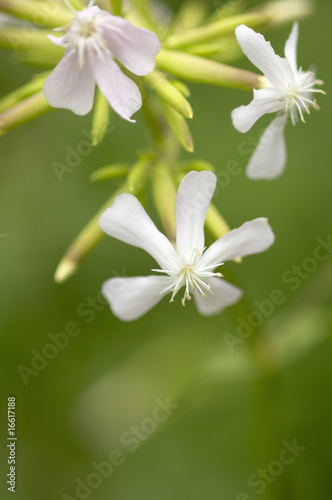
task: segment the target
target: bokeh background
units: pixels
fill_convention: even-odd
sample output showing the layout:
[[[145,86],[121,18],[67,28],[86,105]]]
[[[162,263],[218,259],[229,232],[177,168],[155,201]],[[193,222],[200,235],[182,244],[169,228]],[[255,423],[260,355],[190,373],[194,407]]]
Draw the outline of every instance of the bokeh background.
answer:
[[[224,334],[237,335],[238,317],[248,320],[244,302],[213,318],[200,317],[192,303],[183,308],[178,300],[172,306],[165,300],[140,320],[132,323],[119,322],[101,301],[99,293],[102,282],[115,275],[147,275],[153,263],[149,255],[106,237],[71,279],[63,285],[54,284],[53,273],[62,254],[77,233],[110,195],[112,184],[89,184],[88,175],[97,167],[116,161],[133,161],[135,150],[144,148],[148,139],[140,113],[135,127],[114,116],[114,131],[60,183],[51,167],[54,160],[64,164],[67,145],[75,149],[90,127],[91,116],[81,118],[59,110],[0,137],[0,232],[3,236],[0,242],[1,410],[1,498],[7,498],[6,480],[7,466],[6,431],[7,396],[17,397],[17,500],[32,500],[82,498],[128,500],[217,500],[296,499],[329,498],[331,487],[332,351],[331,258],[300,279],[298,289],[293,291],[284,274],[314,255],[318,237],[326,241],[331,234],[332,149],[331,134],[331,22],[332,8],[330,0],[318,0],[313,16],[301,21],[298,60],[305,69],[313,63],[318,67],[318,77],[325,80],[326,97],[319,96],[321,111],[312,113],[305,125],[287,126],[288,164],[283,176],[272,182],[247,180],[244,172],[249,156],[242,144],[264,128],[264,119],[244,137],[232,128],[229,113],[236,106],[250,102],[249,93],[190,84],[195,117],[190,126],[195,140],[195,156],[209,161],[221,172],[231,160],[239,163],[241,171],[213,199],[232,228],[260,215],[268,217],[277,237],[274,247],[264,254],[246,258],[242,264],[228,263],[223,274],[244,288],[247,304],[254,310],[277,289],[281,290],[285,301],[265,315],[260,345],[266,346],[253,358],[257,329],[249,339],[229,347]],[[68,344],[23,382],[17,366],[31,367],[32,358],[51,342],[49,335],[65,331],[73,321],[79,334],[69,339]],[[29,80],[35,70],[15,65],[11,54],[1,51],[1,96]],[[100,485],[76,491],[78,478],[85,483],[99,480],[89,475],[117,449],[124,459]],[[159,401],[165,402],[168,398],[175,407],[164,422],[154,424],[149,421]],[[277,52],[281,53],[291,25],[267,34]],[[280,453],[295,440],[302,447],[292,463],[280,466]],[[138,426],[143,433],[134,452],[124,440]],[[269,478],[253,485],[261,468],[266,469]],[[166,2],[176,10],[182,2]],[[251,68],[244,59],[239,64]]]

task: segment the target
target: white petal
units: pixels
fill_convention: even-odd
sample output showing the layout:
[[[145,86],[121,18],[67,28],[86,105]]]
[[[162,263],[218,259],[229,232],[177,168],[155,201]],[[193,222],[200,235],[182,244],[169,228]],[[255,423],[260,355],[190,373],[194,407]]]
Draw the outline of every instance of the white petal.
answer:
[[[284,134],[284,130],[287,119],[287,114],[274,119],[264,132],[248,164],[246,172],[248,177],[251,179],[273,179],[281,175],[286,164],[287,156]]]
[[[127,193],[124,193],[116,197],[111,207],[106,210],[101,216],[99,220],[99,226],[105,233],[124,242],[142,249],[149,253],[163,269],[174,269],[178,264],[178,258],[175,249],[167,238],[159,231],[135,196]]]
[[[113,314],[123,321],[131,321],[137,319],[143,315],[156,305],[168,292],[161,293],[170,283],[171,279],[163,276],[147,276],[148,277],[113,278],[105,282],[102,287],[102,293],[109,303]]]
[[[233,125],[239,132],[246,133],[260,117],[267,113],[275,112],[280,110],[285,106],[280,99],[283,96],[284,92],[273,88],[267,88],[258,90],[254,89],[254,97],[250,104],[246,106],[241,106],[233,110],[231,114]]]
[[[262,252],[266,250],[273,244],[275,237],[269,224],[266,218],[258,218],[243,224],[238,228],[231,231],[216,241],[207,249],[200,262],[200,268],[202,268],[218,264],[232,259]]]
[[[285,47],[285,56],[291,68],[294,73],[297,73],[297,46],[299,30],[297,21],[293,25],[292,30],[286,42]]]
[[[243,293],[240,289],[220,278],[211,278],[203,280],[207,283],[211,285],[211,290],[214,294],[207,292],[205,299],[203,298],[196,288],[195,290],[194,295],[197,308],[200,313],[207,316],[213,315],[219,313],[225,308],[234,304],[240,300]]]
[[[88,64],[79,65],[77,53],[70,48],[67,48],[61,60],[50,75],[46,80],[43,87],[43,91],[46,99],[51,106],[55,108],[62,108],[69,109],[78,115],[86,115],[92,108],[94,96],[95,83],[90,71]]]
[[[200,253],[204,250],[204,222],[216,185],[216,177],[214,173],[209,171],[204,171],[200,172],[192,171],[183,179],[179,187],[177,194],[175,211],[176,215],[176,225],[177,229],[176,238],[177,250],[180,257],[184,262],[189,263],[195,255],[195,249]]]
[[[155,65],[155,56],[160,52],[160,43],[156,34],[146,29],[133,26],[130,21],[117,17],[113,17],[112,23],[100,27],[103,36],[106,41],[111,52],[128,70],[137,75],[141,76],[146,75],[154,69]]]
[[[103,59],[90,51],[89,55],[90,59],[90,63],[95,80],[102,93],[104,94],[110,105],[121,117],[128,121],[135,122],[129,118],[142,107],[142,99],[141,94],[136,84],[122,72],[118,66],[105,51]]]
[[[267,78],[272,85],[278,87],[283,87],[292,81],[292,72],[287,60],[276,55],[270,43],[265,40],[264,36],[258,33],[244,25],[240,25],[235,30],[237,40],[243,52],[248,58]]]

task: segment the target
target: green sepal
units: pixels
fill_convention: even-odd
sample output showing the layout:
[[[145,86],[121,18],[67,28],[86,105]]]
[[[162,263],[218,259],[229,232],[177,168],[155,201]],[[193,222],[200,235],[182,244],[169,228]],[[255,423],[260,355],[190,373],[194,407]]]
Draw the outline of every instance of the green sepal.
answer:
[[[90,182],[99,182],[108,181],[124,177],[128,174],[129,170],[129,165],[123,164],[113,164],[111,165],[107,165],[103,167],[99,168],[92,173],[89,178]]]

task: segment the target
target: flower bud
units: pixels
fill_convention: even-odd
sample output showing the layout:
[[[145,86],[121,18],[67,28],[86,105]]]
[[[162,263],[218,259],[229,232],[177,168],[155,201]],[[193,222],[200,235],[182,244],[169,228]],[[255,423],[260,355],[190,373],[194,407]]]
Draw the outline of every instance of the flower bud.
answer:
[[[0,113],[1,113],[14,106],[21,101],[34,94],[41,90],[44,82],[49,74],[49,71],[41,74],[34,76],[30,82],[20,87],[6,96],[0,99]]]
[[[208,7],[207,2],[203,2],[200,0],[193,0],[184,2],[177,13],[173,27],[173,31],[176,33],[182,33],[198,26],[204,21],[208,13]]]
[[[111,123],[110,119],[111,109],[109,104],[107,100],[98,88],[97,93],[93,110],[92,127],[91,135],[92,139],[92,145],[97,146],[102,140],[108,128]]]
[[[173,133],[176,140],[185,150],[189,152],[193,152],[194,146],[193,139],[185,118],[171,107],[165,103],[162,103],[163,113],[164,111],[164,116],[170,129]]]
[[[48,39],[46,34],[50,33],[46,30],[37,29],[31,26],[19,28],[17,27],[2,27],[0,29],[0,47],[13,51],[19,54],[23,52],[31,51],[35,51],[38,53],[47,55],[49,59],[48,65],[51,67],[58,63],[63,54],[63,49],[60,47],[53,44]]]
[[[40,91],[24,99],[17,104],[0,114],[0,135],[1,135],[25,123],[45,114],[53,109],[47,102],[42,91]]]
[[[56,269],[54,276],[55,282],[60,283],[64,282],[76,272],[81,263],[90,253],[93,249],[100,241],[104,235],[99,226],[98,222],[101,215],[113,202],[115,197],[120,194],[127,191],[127,184],[123,183],[120,187],[107,201],[86,225],[72,243],[59,263]]]
[[[220,238],[226,234],[231,231],[231,229],[219,211],[213,203],[211,203],[209,208],[207,214],[205,221],[205,226],[207,230],[216,240]],[[237,258],[233,260],[238,263],[242,262],[242,258]]]
[[[177,111],[185,117],[191,119],[193,116],[193,112],[191,107],[189,103],[178,89],[168,81],[166,77],[161,73],[155,70],[144,78],[148,84],[158,95],[162,99],[166,102]]]
[[[158,67],[164,71],[170,72],[180,78],[200,83],[221,86],[246,90],[251,90],[258,85],[260,75],[244,70],[239,69],[194,55],[182,52],[170,50],[161,50],[156,59]]]
[[[128,188],[130,193],[136,193],[140,191],[144,187],[146,183],[148,172],[151,166],[151,161],[149,157],[144,156],[138,160],[133,166],[130,170],[127,177]]]
[[[126,176],[129,170],[129,166],[125,164],[112,164],[99,168],[92,173],[89,178],[90,182],[98,182],[107,181],[119,178]]]
[[[191,93],[191,92],[188,86],[181,81],[177,80],[170,80],[170,83],[180,91],[183,96],[187,98],[190,97]]]
[[[0,10],[16,17],[27,20],[36,25],[53,28],[59,27],[71,22],[73,14],[70,10],[58,3],[54,2],[48,2],[29,0],[30,1],[14,0],[0,0]]]
[[[179,182],[181,181],[184,176],[185,175],[189,172],[193,170],[198,171],[211,170],[209,171],[215,172],[215,170],[212,164],[204,160],[196,159],[192,160],[190,160],[181,162],[178,166],[178,167],[181,172],[181,178],[179,178]]]
[[[159,164],[154,167],[152,174],[152,190],[155,206],[166,233],[171,242],[175,242],[176,238],[175,208],[176,196],[176,187],[168,167],[162,164]]]
[[[166,42],[166,47],[170,49],[176,49],[195,44],[203,43],[220,37],[226,35],[233,34],[236,27],[241,24],[245,24],[253,28],[259,28],[270,20],[271,14],[267,12],[254,12],[252,13],[245,13],[221,19],[215,22],[198,27],[169,37]]]

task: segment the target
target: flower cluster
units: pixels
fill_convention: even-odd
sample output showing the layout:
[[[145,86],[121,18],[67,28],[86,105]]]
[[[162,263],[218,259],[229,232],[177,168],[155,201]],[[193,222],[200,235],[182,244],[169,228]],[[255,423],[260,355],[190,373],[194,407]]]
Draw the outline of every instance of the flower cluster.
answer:
[[[143,77],[147,89],[145,117],[155,143],[155,149],[141,152],[133,165],[109,165],[94,172],[94,179],[127,177],[116,193],[90,221],[73,243],[57,268],[55,281],[63,281],[76,270],[80,262],[100,239],[101,231],[124,242],[143,249],[153,257],[160,267],[151,276],[109,279],[103,286],[103,293],[115,315],[125,321],[135,320],[143,315],[168,294],[172,303],[181,288],[185,289],[181,299],[183,305],[193,297],[199,312],[209,316],[238,301],[242,293],[240,289],[225,281],[219,269],[226,261],[265,251],[274,243],[274,235],[266,219],[261,217],[246,223],[231,231],[214,205],[209,209],[216,183],[215,170],[204,161],[180,162],[176,152],[176,143],[189,152],[194,151],[193,140],[186,120],[193,118],[193,111],[187,99],[191,93],[182,80],[253,91],[253,100],[247,105],[238,107],[231,112],[232,125],[241,133],[245,133],[265,114],[277,113],[261,137],[247,167],[247,176],[252,179],[274,179],[284,171],[287,157],[284,130],[288,119],[294,125],[310,113],[310,108],[319,109],[314,96],[323,92],[313,70],[303,71],[297,64],[298,23],[295,22],[285,45],[285,57],[279,57],[264,37],[245,24],[269,26],[275,18],[285,20],[285,1],[269,3],[240,16],[230,10],[226,20],[210,17],[187,28],[187,21],[179,16],[162,31],[162,48],[157,34],[160,19],[155,22],[144,1],[131,3],[124,19],[121,15],[123,5],[119,1],[108,4],[113,14],[93,4],[93,0],[83,10],[71,12],[65,6],[44,0],[43,7],[47,13],[44,24],[37,15],[38,2],[29,2],[0,0],[0,11],[31,23],[28,38],[15,26],[1,28],[0,44],[9,45],[15,39],[28,61],[49,63],[50,72],[37,76],[34,80],[0,101],[0,135],[9,130],[54,108],[65,108],[79,115],[85,115],[93,108],[96,85],[100,90],[92,121],[95,132],[91,134],[93,146],[105,135],[105,122],[109,122],[109,106],[124,120],[135,122],[132,117],[142,106],[141,86]],[[146,188],[149,180],[157,210],[169,239],[158,230],[136,196]],[[238,44],[246,56],[264,75],[253,73],[226,64],[238,53]],[[211,229],[209,214],[213,214],[212,232],[215,241],[209,248],[205,248],[204,223]],[[289,19],[296,20],[295,11],[302,15],[303,9],[298,2],[287,2]],[[38,23],[44,28],[55,28],[62,36],[47,35],[34,28]],[[135,26],[136,21],[151,28],[151,30]],[[183,179],[176,193],[179,178]],[[71,2],[66,0],[65,5],[72,7]],[[64,173],[69,169],[60,165]],[[73,3],[80,8],[80,1]]]

